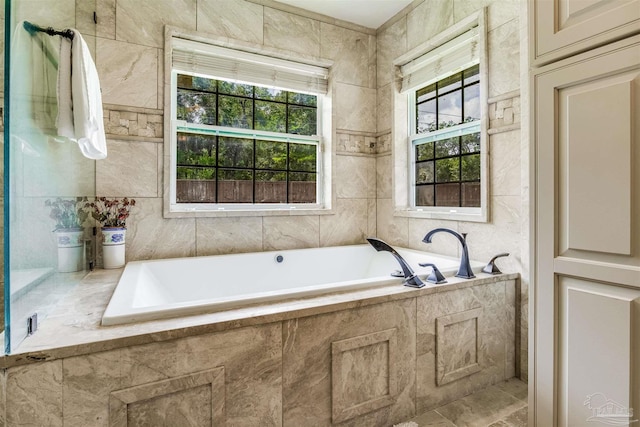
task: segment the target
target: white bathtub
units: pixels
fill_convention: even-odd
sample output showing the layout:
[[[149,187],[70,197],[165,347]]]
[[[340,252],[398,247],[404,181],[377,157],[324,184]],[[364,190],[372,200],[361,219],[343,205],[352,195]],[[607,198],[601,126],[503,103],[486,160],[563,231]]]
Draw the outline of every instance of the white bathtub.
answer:
[[[300,298],[340,291],[345,291],[387,285],[401,286],[402,278],[392,278],[390,272],[401,269],[394,257],[388,252],[377,252],[369,245],[346,246],[265,252],[133,262],[127,264],[102,318],[104,326],[196,314],[209,313],[260,302],[270,302],[291,298]],[[395,248],[423,280],[432,269],[417,266],[421,262],[435,263],[446,277],[453,277],[459,265],[459,259],[402,248]],[[482,263],[471,263],[475,271],[481,271]]]

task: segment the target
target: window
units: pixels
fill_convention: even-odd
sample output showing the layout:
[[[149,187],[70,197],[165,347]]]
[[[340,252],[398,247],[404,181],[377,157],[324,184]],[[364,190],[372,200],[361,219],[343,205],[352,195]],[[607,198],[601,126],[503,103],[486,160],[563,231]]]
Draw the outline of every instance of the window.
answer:
[[[174,38],[172,42],[171,99],[172,124],[170,158],[170,205],[173,212],[235,210],[314,209],[323,207],[323,185],[330,174],[324,172],[322,147],[323,103],[327,87],[327,69],[206,44],[189,40]]]
[[[407,180],[396,180],[394,188],[395,214],[404,216],[475,221],[486,221],[488,217],[487,194],[487,125],[485,118],[487,104],[485,10],[463,20],[395,61],[401,78],[399,92],[394,93],[394,108],[398,111],[407,111],[405,131],[398,120],[394,125],[394,140],[406,139],[408,147],[403,149],[401,145],[393,145],[395,170],[407,170]]]
[[[414,93],[415,101],[416,123],[411,140],[415,166],[414,181],[415,192],[414,196],[415,206],[480,207],[480,188],[481,178],[480,155],[481,151],[480,134],[479,66],[476,65],[419,89]]]

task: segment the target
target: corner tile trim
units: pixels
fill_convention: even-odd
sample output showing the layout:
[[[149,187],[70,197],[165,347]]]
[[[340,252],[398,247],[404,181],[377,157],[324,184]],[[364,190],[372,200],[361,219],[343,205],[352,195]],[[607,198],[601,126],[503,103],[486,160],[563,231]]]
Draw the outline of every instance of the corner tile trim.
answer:
[[[206,385],[211,385],[211,404],[212,412],[211,417],[212,425],[226,426],[225,407],[225,373],[224,366],[216,368],[179,377],[159,381],[111,392],[109,398],[109,427],[127,427],[127,411],[130,404],[176,393]]]
[[[398,393],[397,386],[398,382],[396,366],[397,342],[397,328],[385,330],[339,341],[332,342],[332,423],[339,423],[381,408],[394,404]],[[356,403],[346,402],[341,391],[341,386],[350,379],[343,369],[342,355],[349,351],[381,343],[387,343],[388,347],[387,360],[387,394],[375,397],[365,401]]]
[[[479,356],[480,345],[479,341],[480,337],[478,324],[482,315],[483,308],[477,308],[436,318],[436,341],[437,373],[436,377],[437,385],[441,386],[452,382],[480,371]],[[445,359],[453,356],[444,352],[446,339],[445,328],[452,325],[463,322],[468,320],[475,320],[475,339],[476,357],[470,364],[448,372],[445,371]]]

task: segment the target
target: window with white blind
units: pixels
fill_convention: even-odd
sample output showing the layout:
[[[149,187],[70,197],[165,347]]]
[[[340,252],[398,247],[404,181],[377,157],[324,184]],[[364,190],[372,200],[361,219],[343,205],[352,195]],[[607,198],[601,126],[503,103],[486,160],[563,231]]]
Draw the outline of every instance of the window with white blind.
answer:
[[[396,203],[396,211],[406,215],[447,219],[486,221],[488,185],[486,102],[487,98],[486,39],[484,32],[484,13],[481,12],[460,22],[413,51],[396,61],[400,74],[400,90],[395,99],[404,103],[408,117],[406,135],[408,147],[405,154],[397,153],[396,162],[403,161],[407,171],[407,182],[400,182],[395,194],[404,193],[395,199],[404,203]]]
[[[323,189],[330,174],[325,171],[322,132],[326,123],[324,104],[327,100],[328,68],[181,38],[173,37],[171,41],[171,138],[169,174],[170,182],[170,211],[177,212],[313,209],[323,209],[326,195]]]

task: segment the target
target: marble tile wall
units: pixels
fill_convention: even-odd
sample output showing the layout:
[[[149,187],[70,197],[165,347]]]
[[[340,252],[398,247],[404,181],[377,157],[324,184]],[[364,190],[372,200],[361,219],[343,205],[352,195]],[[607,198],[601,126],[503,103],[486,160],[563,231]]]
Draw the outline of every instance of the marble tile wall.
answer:
[[[509,252],[510,256],[499,261],[500,269],[510,272],[521,272],[528,256],[527,246],[522,244],[521,233],[523,221],[528,209],[522,202],[528,197],[528,182],[522,172],[522,147],[520,95],[521,78],[520,61],[520,2],[516,0],[472,0],[438,1],[422,2],[388,25],[384,25],[377,33],[378,48],[377,65],[377,115],[378,131],[376,139],[377,215],[379,237],[396,244],[424,250],[425,246],[421,239],[430,228],[445,227],[468,233],[469,248],[472,259],[485,260],[500,252]],[[488,57],[489,78],[488,85],[489,110],[490,182],[490,220],[486,223],[479,223],[445,220],[428,220],[395,216],[393,205],[393,175],[391,119],[393,112],[392,94],[395,89],[393,60],[429,39],[449,26],[477,11],[482,7],[487,7]],[[459,255],[460,250],[451,238],[430,245],[429,250],[450,255]],[[523,329],[523,336],[527,336],[526,319],[519,319]],[[521,299],[527,300],[527,287],[523,285]],[[521,366],[526,366],[526,350],[522,355]]]
[[[373,31],[363,32],[336,22],[324,21],[291,12],[275,3],[226,0],[213,2],[201,0],[144,0],[97,0],[98,23],[76,22],[76,26],[96,32],[96,62],[102,85],[105,127],[108,139],[109,158],[96,164],[96,194],[115,197],[135,197],[138,203],[128,224],[127,260],[148,259],[170,256],[185,256],[363,243],[365,237],[376,234],[376,178],[375,143],[376,133],[377,41]],[[335,196],[332,215],[272,217],[164,219],[162,207],[165,185],[163,181],[164,69],[163,30],[165,24],[185,29],[283,50],[332,61],[332,101],[336,141],[331,141],[336,152],[333,189]],[[80,1],[76,9],[77,21],[88,15]],[[161,240],[169,244],[157,245]]]

